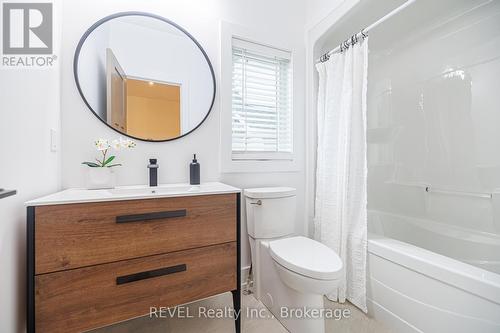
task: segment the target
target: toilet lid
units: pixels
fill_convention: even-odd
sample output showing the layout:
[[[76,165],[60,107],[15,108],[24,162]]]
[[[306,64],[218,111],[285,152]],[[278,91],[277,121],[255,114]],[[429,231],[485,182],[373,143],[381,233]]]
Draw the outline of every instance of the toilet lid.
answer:
[[[273,241],[269,243],[270,253],[273,259],[278,263],[288,269],[302,275],[317,279],[328,280],[332,280],[338,278],[343,267],[342,262],[337,253],[323,244],[309,238],[298,236]]]
[[[281,198],[288,197],[296,195],[296,189],[289,187],[267,187],[263,188],[250,188],[244,190],[244,195],[249,198],[258,199],[277,198]]]

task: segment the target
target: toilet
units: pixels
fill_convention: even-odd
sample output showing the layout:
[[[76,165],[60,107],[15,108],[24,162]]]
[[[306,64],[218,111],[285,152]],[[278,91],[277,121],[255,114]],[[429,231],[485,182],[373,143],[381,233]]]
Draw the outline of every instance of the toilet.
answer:
[[[247,227],[250,243],[255,297],[265,305],[287,330],[293,333],[298,332],[324,333],[325,329],[325,320],[326,313],[324,309],[323,295],[332,292],[337,286],[337,281],[342,272],[343,264],[336,252],[321,243],[303,236],[293,236],[295,229],[296,205],[296,189],[288,187],[270,187],[245,189]]]

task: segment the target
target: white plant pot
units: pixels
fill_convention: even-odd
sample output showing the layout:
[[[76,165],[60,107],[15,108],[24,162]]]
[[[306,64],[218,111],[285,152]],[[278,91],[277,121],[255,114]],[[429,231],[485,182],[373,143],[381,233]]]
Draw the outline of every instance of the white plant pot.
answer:
[[[115,187],[115,174],[113,168],[103,167],[88,167],[86,177],[86,189],[107,189]]]

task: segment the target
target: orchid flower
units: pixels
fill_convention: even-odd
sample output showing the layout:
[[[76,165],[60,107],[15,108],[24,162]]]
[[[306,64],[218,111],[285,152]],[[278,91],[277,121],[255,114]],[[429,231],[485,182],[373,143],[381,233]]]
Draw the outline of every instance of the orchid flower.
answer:
[[[121,164],[109,164],[114,160],[116,156],[115,155],[107,156],[109,150],[112,148],[116,150],[131,148],[136,147],[136,143],[129,139],[124,139],[120,137],[120,138],[110,141],[106,139],[100,138],[95,141],[94,144],[98,151],[102,152],[102,158],[96,158],[95,161],[97,162],[83,162],[81,163],[90,167],[109,167],[121,166]]]

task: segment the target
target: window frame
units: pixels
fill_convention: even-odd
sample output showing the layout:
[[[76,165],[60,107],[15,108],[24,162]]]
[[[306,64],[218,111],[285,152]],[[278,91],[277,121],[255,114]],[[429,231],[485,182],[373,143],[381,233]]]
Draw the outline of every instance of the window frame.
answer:
[[[290,73],[291,75],[289,85],[290,101],[289,110],[290,114],[286,115],[290,118],[289,131],[290,131],[291,151],[276,151],[254,150],[244,151],[232,150],[232,160],[288,160],[292,159],[294,149],[293,134],[294,131],[293,126],[293,59],[291,51],[281,49],[246,40],[233,36],[231,42],[231,46],[240,49],[245,49],[249,50],[253,53],[261,55],[265,57],[271,58],[275,57],[288,60]],[[279,142],[277,142],[277,150],[279,147]],[[234,64],[232,60],[232,67]]]
[[[274,38],[269,32],[263,31],[250,30],[244,27],[221,21],[220,26],[220,41],[221,63],[220,69],[221,87],[220,93],[221,111],[220,121],[221,127],[221,172],[226,173],[249,172],[295,172],[300,170],[296,156],[297,125],[296,118],[297,110],[295,98],[295,82],[296,78],[295,74],[296,64],[294,60],[295,56],[295,50],[292,46],[281,39]],[[260,45],[282,50],[290,53],[292,77],[291,88],[292,94],[291,111],[292,123],[291,128],[292,152],[232,152],[232,145],[232,48],[233,38]]]

